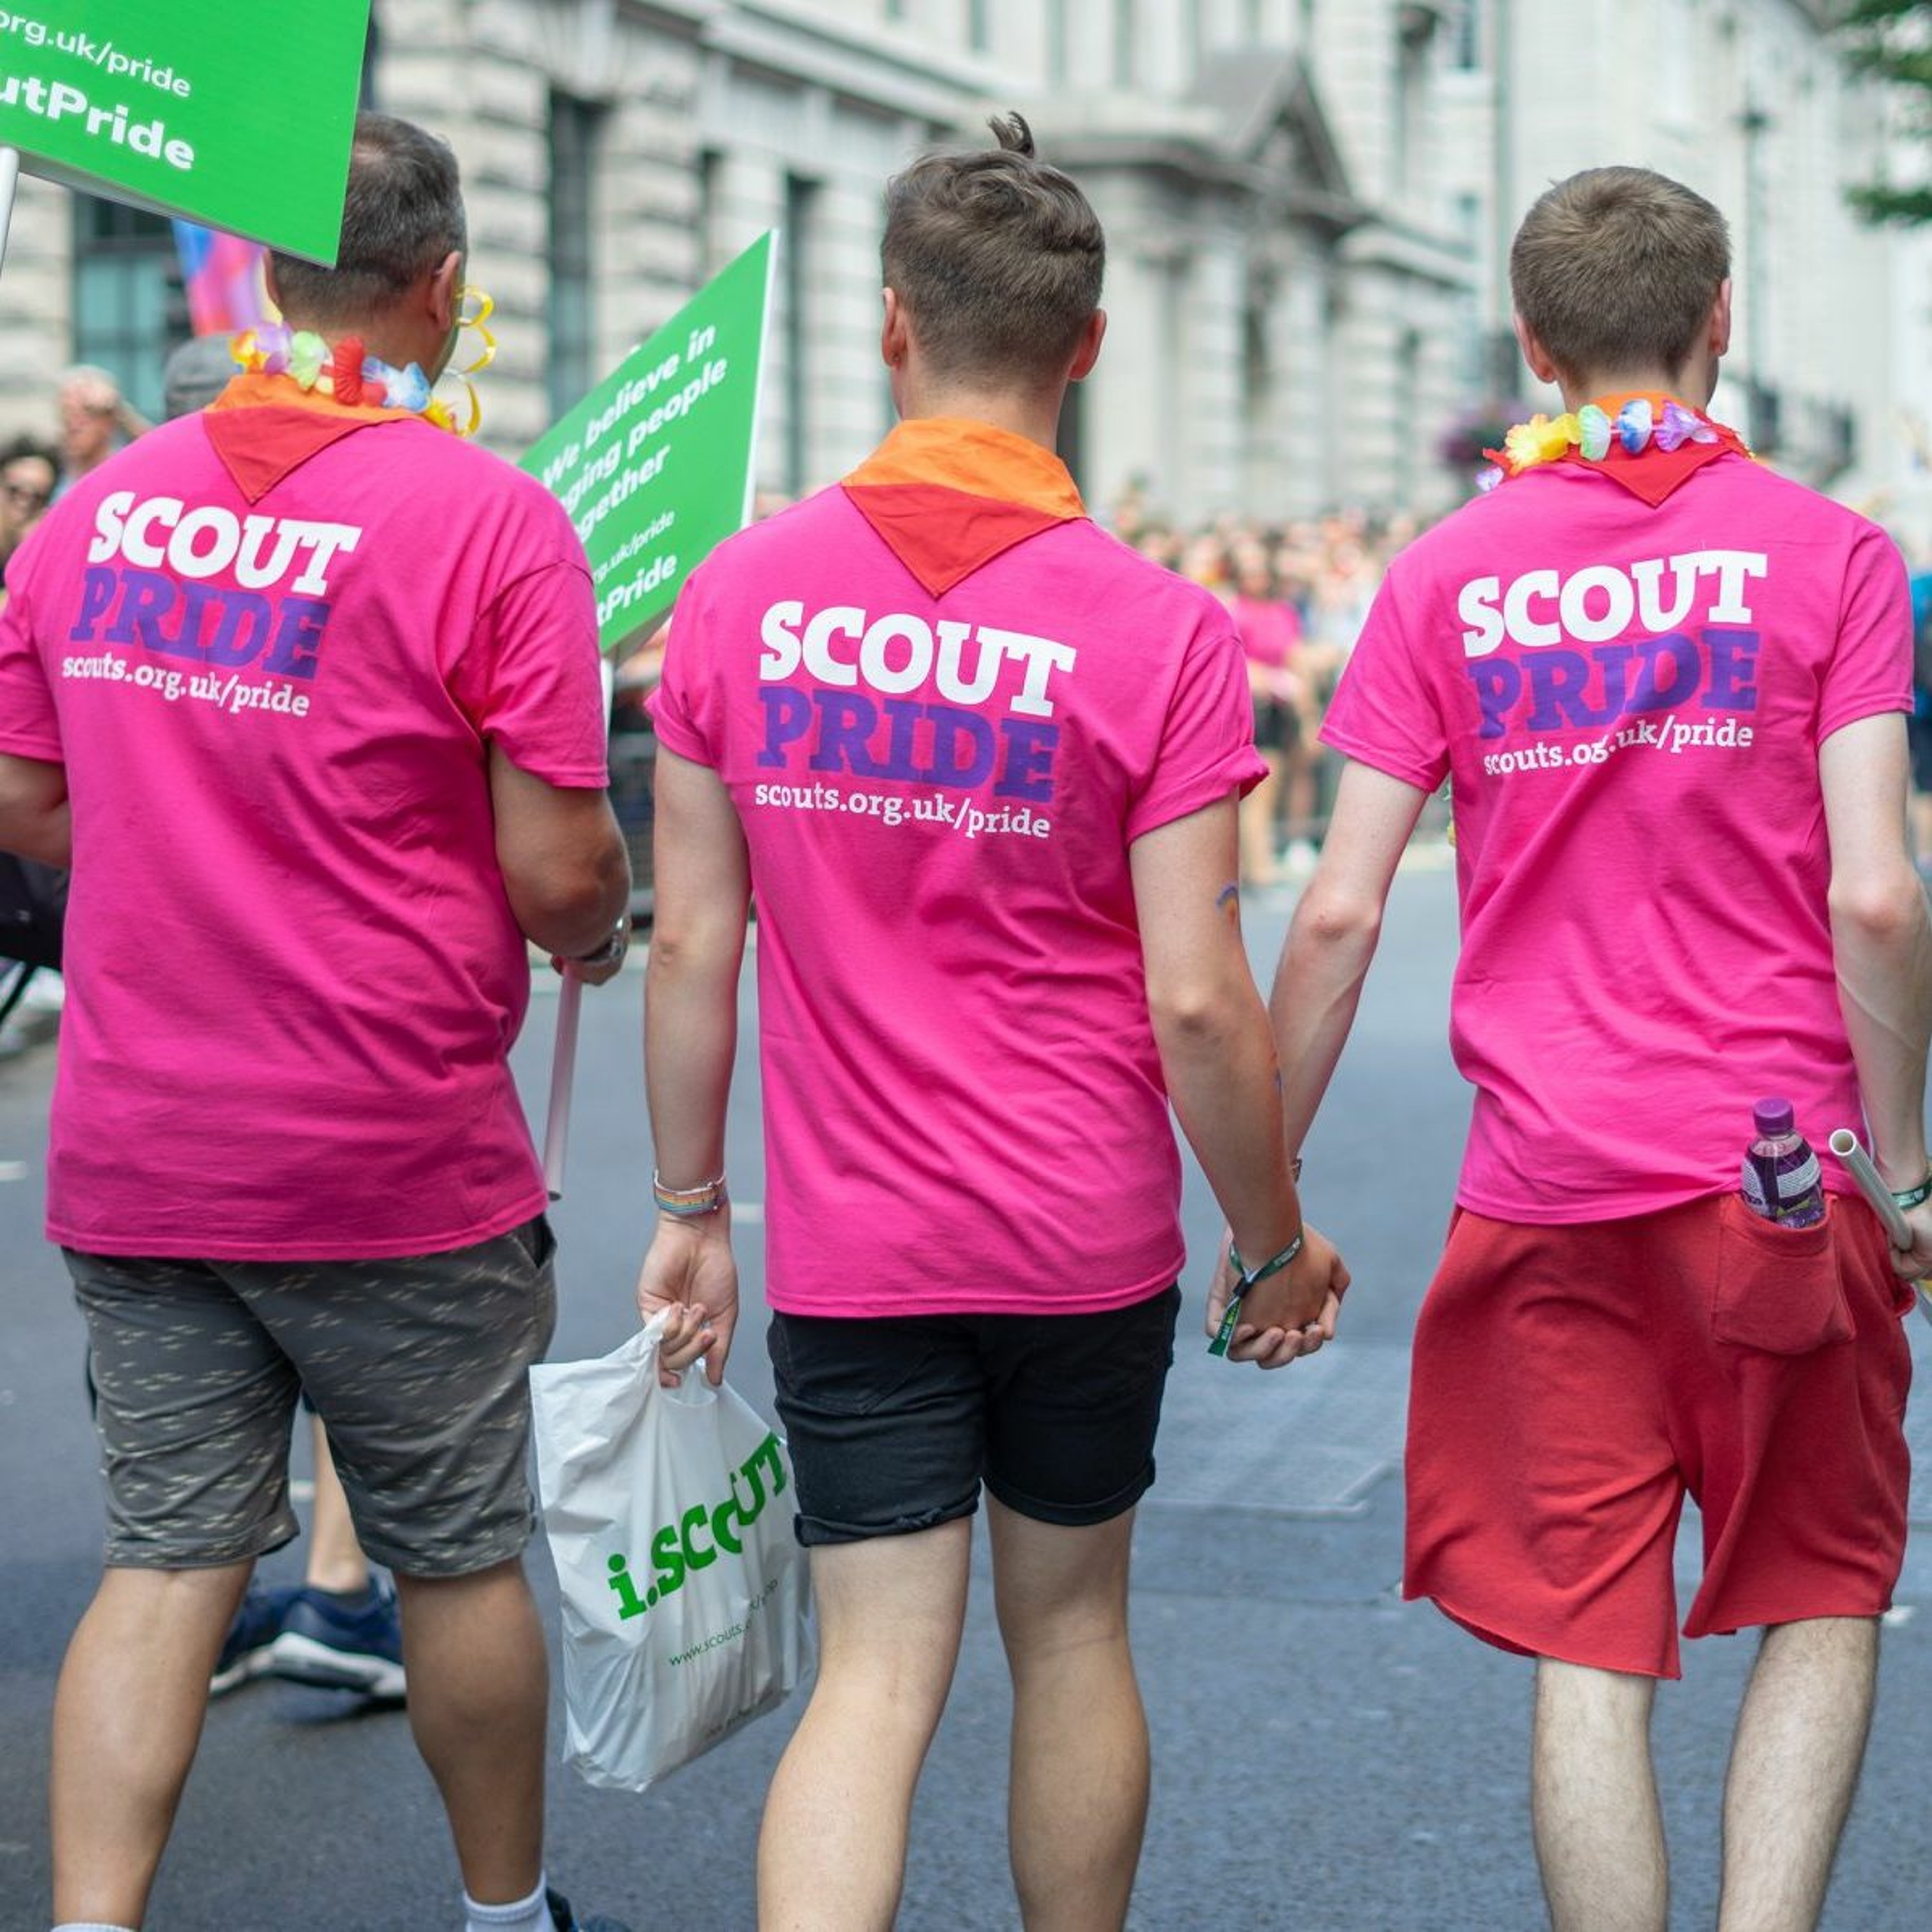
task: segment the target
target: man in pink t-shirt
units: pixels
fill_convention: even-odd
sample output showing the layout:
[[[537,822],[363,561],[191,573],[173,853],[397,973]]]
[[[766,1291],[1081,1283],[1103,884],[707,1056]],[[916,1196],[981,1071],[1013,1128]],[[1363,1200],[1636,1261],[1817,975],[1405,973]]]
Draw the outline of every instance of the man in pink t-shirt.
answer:
[[[1723,1924],[1813,1924],[1863,1752],[1878,1631],[1904,1553],[1906,1462],[1900,1422],[1910,1365],[1899,1321],[1932,1259],[1923,1102],[1932,1000],[1932,932],[1903,838],[1911,624],[1900,559],[1874,526],[1751,461],[1732,433],[1705,416],[1729,336],[1728,241],[1721,215],[1688,189],[1641,170],[1610,167],[1560,183],[1526,218],[1510,259],[1519,337],[1531,370],[1562,388],[1566,414],[1511,431],[1501,484],[1411,547],[1390,568],[1323,734],[1348,759],[1328,844],[1289,934],[1274,997],[1292,1143],[1313,1115],[1346,1036],[1396,860],[1427,794],[1450,782],[1464,940],[1452,999],[1452,1046],[1477,1094],[1456,1220],[1418,1326],[1410,1412],[1406,1586],[1488,1640],[1539,1659],[1533,1792],[1537,1848],[1556,1927],[1663,1926],[1667,1876],[1647,1736],[1654,1680],[1678,1672],[1671,1569],[1675,1529],[1686,1492],[1701,1506],[1706,1564],[1686,1634],[1766,1628],[1743,1707],[1726,1800]],[[1756,1219],[1737,1196],[1756,1098],[1784,1096],[1813,1143],[1860,1119],[1913,1238],[1897,1255],[1832,1162],[1827,1217],[1804,1228]]]
[[[544,1191],[506,1060],[528,1000],[528,942],[604,978],[620,963],[628,868],[606,797],[603,712],[590,576],[567,518],[536,482],[412,412],[454,344],[466,230],[454,156],[409,123],[367,115],[358,123],[338,268],[274,259],[278,301],[292,329],[327,338],[327,351],[239,375],[212,409],[158,430],[76,483],[14,561],[0,634],[0,844],[74,868],[64,948],[68,987],[50,1140],[47,1215],[86,1317],[110,1516],[106,1575],[70,1646],[56,1704],[52,1791],[56,1918],[88,1925],[138,1925],[193,1753],[216,1654],[256,1558],[295,1534],[286,1470],[293,1404],[304,1388],[326,1426],[361,1543],[398,1581],[413,1729],[444,1796],[466,1886],[467,1922],[562,1932],[571,1915],[544,1891],[540,1863],[547,1666],[520,1553],[532,1530],[526,1370],[547,1345],[555,1308]],[[374,1923],[375,1898],[342,1917]],[[307,1606],[352,1622],[355,1605]]]
[[[1126,1633],[1133,1506],[1148,1487],[1184,1261],[1170,1100],[1229,1217],[1246,1288],[1229,1353],[1275,1366],[1320,1346],[1346,1277],[1332,1248],[1302,1223],[1282,1132],[1273,1053],[1239,935],[1235,801],[1258,774],[1238,639],[1216,599],[1145,562],[1091,524],[1052,444],[1065,389],[1097,356],[1103,238],[1086,200],[1011,116],[992,152],[922,160],[888,190],[883,346],[902,422],[850,477],[725,544],[692,578],[680,602],[659,693],[656,927],[646,1001],[659,1224],[640,1280],[640,1306],[672,1311],[666,1362],[722,1370],[736,1308],[722,1153],[748,897],[757,896],[770,1342],[821,1623],[821,1666],[810,1706],[774,1780],[760,1843],[760,1922],[836,1932],[889,1927],[896,1911],[913,1789],[952,1676],[965,1602],[971,1517],[984,1486],[1014,1700],[1012,1863],[1028,1922],[1120,1923],[1131,1889],[1147,1796],[1147,1738]]]

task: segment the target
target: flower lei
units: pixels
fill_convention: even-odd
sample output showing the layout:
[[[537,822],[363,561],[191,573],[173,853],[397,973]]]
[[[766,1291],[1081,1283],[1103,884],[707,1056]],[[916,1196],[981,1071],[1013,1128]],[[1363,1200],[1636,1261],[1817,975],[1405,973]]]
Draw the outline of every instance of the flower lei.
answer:
[[[460,421],[452,406],[433,395],[433,386],[418,363],[400,370],[368,352],[360,337],[346,336],[333,346],[312,330],[291,331],[281,324],[263,324],[239,333],[230,343],[230,355],[244,371],[290,378],[305,392],[320,393],[348,406],[374,406],[411,412],[460,438],[474,436],[480,424],[482,411],[470,376],[488,367],[496,355],[495,338],[486,324],[494,305],[489,297],[466,286],[462,292],[466,308],[474,306],[474,313],[463,314],[458,326],[476,331],[482,344],[476,358],[455,373],[468,394],[468,418]]]
[[[1668,398],[1658,412],[1646,396],[1625,401],[1614,418],[1594,402],[1552,418],[1540,412],[1507,431],[1502,450],[1484,452],[1497,466],[1478,478],[1479,486],[1488,489],[1535,466],[1559,459],[1575,447],[1587,461],[1600,462],[1606,458],[1614,443],[1632,457],[1652,446],[1668,454],[1686,443],[1715,444],[1730,434],[1701,414]]]

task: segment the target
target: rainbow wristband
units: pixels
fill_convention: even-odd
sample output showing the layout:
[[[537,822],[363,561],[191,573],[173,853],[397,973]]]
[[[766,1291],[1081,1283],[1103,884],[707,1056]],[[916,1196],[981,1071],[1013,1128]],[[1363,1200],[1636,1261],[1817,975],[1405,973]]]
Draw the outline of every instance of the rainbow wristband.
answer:
[[[680,1220],[698,1219],[716,1212],[729,1201],[725,1179],[722,1173],[715,1180],[691,1189],[675,1189],[665,1186],[655,1168],[652,1177],[653,1198],[660,1214]]]

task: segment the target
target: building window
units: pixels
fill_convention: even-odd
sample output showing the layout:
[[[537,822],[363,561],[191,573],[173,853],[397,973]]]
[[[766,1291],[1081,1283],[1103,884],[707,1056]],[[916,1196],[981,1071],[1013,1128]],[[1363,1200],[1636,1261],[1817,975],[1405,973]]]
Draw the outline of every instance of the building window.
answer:
[[[1136,38],[1137,10],[1132,0],[1116,0],[1114,8],[1113,58],[1113,78],[1115,86],[1128,89],[1134,86],[1137,64]]]
[[[784,225],[781,244],[784,313],[785,488],[793,496],[802,495],[812,484],[808,416],[812,368],[809,300],[817,183],[789,172],[784,178]]]
[[[73,345],[74,360],[104,367],[116,378],[128,402],[150,419],[159,420],[164,409],[162,370],[170,348],[191,333],[177,248],[170,222],[160,216],[83,194],[73,196],[74,214]]]
[[[550,167],[548,200],[549,286],[547,310],[548,339],[548,398],[552,417],[561,416],[587,393],[595,378],[592,227],[592,177],[599,109],[569,94],[551,92],[549,118]]]
[[[697,162],[698,277],[700,282],[707,280],[722,264],[722,219],[724,158],[718,150],[707,148],[700,152]]]

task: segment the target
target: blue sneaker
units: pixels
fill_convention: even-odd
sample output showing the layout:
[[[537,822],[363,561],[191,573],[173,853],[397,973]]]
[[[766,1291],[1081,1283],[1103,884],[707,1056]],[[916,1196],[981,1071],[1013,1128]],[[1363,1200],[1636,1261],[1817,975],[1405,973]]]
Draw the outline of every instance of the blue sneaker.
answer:
[[[251,1580],[226,1636],[210,1684],[210,1695],[220,1695],[271,1670],[273,1649],[282,1631],[290,1606],[301,1592],[296,1588],[268,1589]]]
[[[546,1890],[546,1904],[557,1932],[632,1932],[632,1928],[622,1922],[604,1916],[581,1919],[575,1916],[566,1900],[553,1888]]]
[[[393,1585],[372,1576],[369,1600],[358,1608],[346,1609],[332,1594],[307,1588],[296,1592],[272,1646],[270,1668],[280,1678],[316,1687],[350,1690],[376,1699],[400,1702],[406,1695],[399,1614]]]

